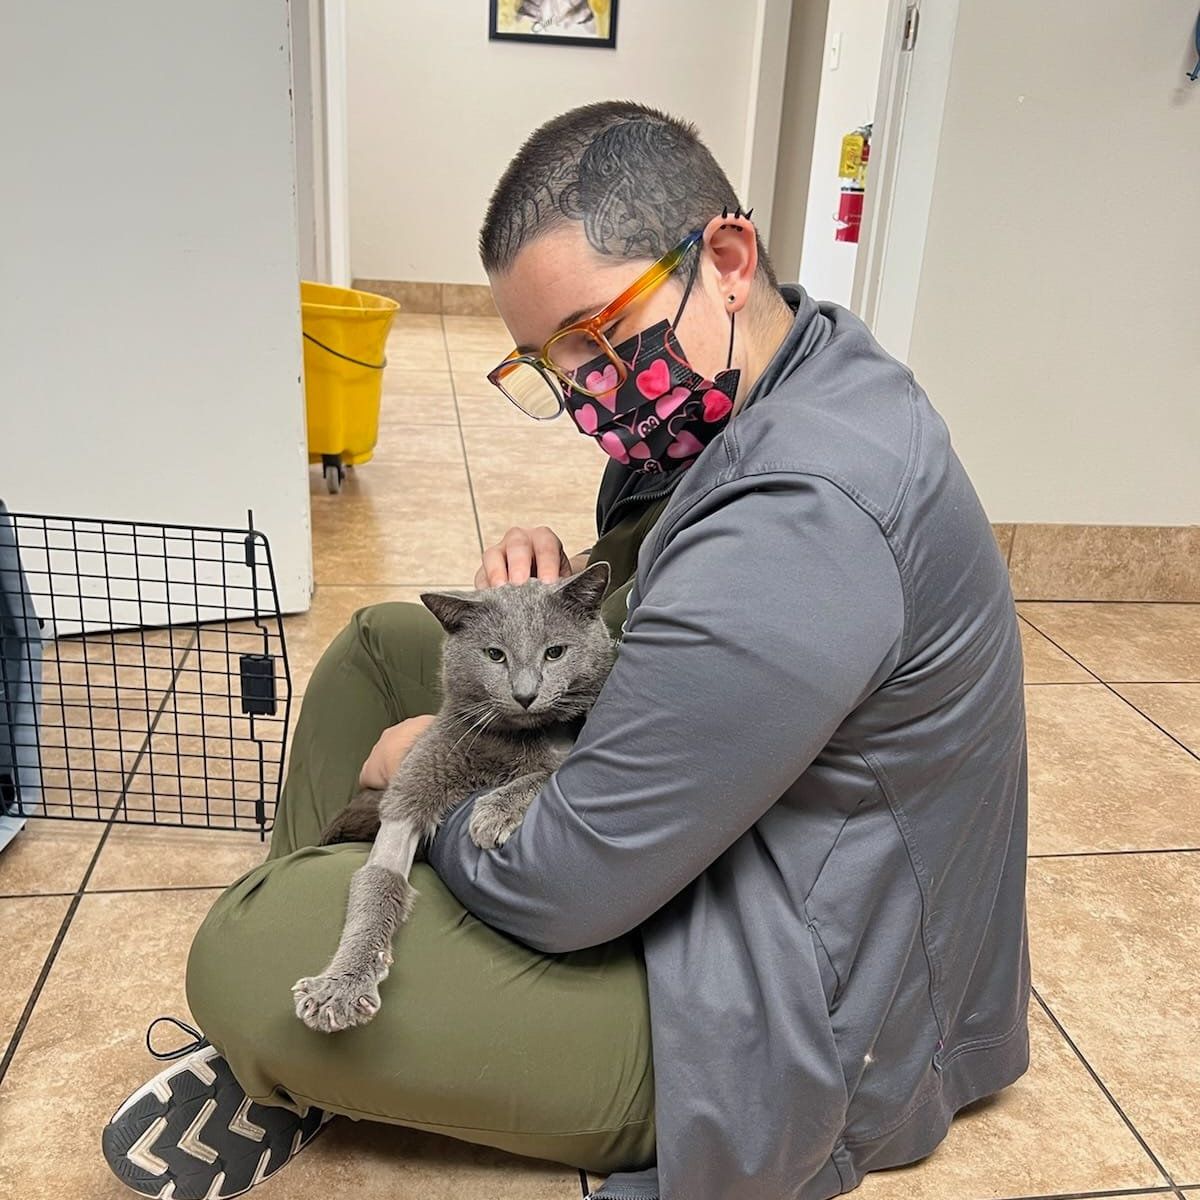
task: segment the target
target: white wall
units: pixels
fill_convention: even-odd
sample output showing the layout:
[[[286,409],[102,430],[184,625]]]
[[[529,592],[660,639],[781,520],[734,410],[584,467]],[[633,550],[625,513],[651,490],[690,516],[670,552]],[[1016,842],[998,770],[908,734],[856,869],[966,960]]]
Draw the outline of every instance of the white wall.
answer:
[[[777,263],[781,278],[794,278],[798,267],[800,282],[814,297],[849,305],[853,284],[857,244],[834,241],[841,181],[837,175],[842,137],[848,132],[873,120],[888,5],[888,0],[829,0],[824,59],[822,67],[802,251],[799,263]],[[840,53],[836,69],[831,65],[830,44],[840,37]]]
[[[242,525],[248,506],[271,541],[283,604],[293,610],[308,607],[311,573],[301,362],[286,0],[209,0],[203,5],[147,0],[86,4],[43,0],[6,9],[0,115],[5,184],[0,199],[5,248],[0,256],[0,492],[12,510],[179,523]]]
[[[1200,204],[1200,86],[1183,78],[1194,61],[1195,0],[1009,0],[961,0],[910,355],[914,371],[949,422],[953,437],[993,520],[1166,525],[1200,522],[1200,239],[1196,227]]]
[[[348,51],[352,264],[354,276],[415,281],[484,283],[476,252],[478,231],[491,189],[523,139],[544,121],[578,104],[624,97],[656,105],[693,121],[737,187],[747,160],[748,111],[758,82],[751,74],[762,0],[626,0],[620,8],[616,51],[487,41],[487,4],[440,0],[356,0],[348,6]],[[741,197],[746,204],[771,203],[773,178],[760,196]]]

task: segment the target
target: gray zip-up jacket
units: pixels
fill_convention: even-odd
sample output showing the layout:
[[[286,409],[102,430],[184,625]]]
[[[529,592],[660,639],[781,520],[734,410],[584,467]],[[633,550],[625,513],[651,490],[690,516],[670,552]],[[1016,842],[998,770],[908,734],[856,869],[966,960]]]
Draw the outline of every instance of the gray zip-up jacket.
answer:
[[[684,476],[641,548],[620,657],[575,747],[503,850],[479,852],[468,839],[469,804],[452,815],[430,853],[436,870],[470,911],[531,946],[554,953],[604,942],[641,925],[648,976],[655,1078],[659,1189],[663,1200],[821,1200],[856,1186],[866,1171],[919,1159],[939,1144],[956,1109],[1011,1083],[1027,1068],[1028,959],[1025,928],[1026,750],[1019,637],[1007,573],[981,506],[937,415],[907,369],[887,355],[855,316],[790,289],[796,324],[741,411]]]

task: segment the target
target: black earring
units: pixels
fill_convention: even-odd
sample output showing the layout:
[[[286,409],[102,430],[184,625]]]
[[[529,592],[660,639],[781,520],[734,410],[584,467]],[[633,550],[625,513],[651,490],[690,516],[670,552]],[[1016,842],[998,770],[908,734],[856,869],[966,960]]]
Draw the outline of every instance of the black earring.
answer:
[[[728,296],[728,302],[731,303],[735,302],[736,296],[732,294]]]

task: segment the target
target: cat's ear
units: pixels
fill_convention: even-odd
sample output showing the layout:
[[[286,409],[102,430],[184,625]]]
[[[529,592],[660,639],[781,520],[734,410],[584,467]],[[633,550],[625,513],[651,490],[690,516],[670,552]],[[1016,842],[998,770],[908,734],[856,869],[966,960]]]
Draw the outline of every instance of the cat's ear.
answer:
[[[453,633],[462,628],[481,607],[481,601],[458,594],[430,592],[419,595],[421,600],[448,633]]]
[[[579,573],[569,577],[558,585],[557,592],[560,599],[569,610],[581,616],[587,617],[594,616],[598,613],[610,579],[610,568],[607,562],[598,562]]]

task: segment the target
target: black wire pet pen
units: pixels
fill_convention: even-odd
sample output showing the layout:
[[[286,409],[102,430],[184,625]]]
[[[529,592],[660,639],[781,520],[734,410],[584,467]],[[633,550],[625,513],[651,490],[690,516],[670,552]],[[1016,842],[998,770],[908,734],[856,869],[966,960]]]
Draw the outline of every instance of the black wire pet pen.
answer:
[[[267,831],[272,827],[282,776],[290,707],[290,678],[270,546],[249,515],[246,529],[187,526],[5,512],[0,504],[0,813],[16,816]]]

